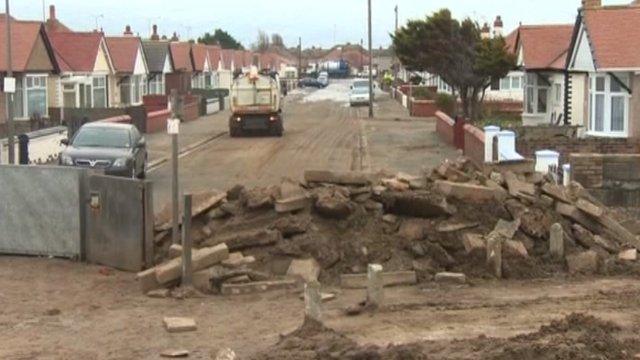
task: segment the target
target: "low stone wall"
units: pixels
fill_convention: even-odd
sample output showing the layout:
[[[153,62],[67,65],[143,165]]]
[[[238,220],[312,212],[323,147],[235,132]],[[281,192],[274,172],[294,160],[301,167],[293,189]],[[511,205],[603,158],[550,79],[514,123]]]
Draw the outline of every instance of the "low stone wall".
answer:
[[[435,112],[436,120],[436,131],[440,139],[449,145],[454,146],[454,129],[455,121],[446,114],[440,111]]]
[[[485,159],[485,139],[484,132],[478,128],[467,123],[464,127],[464,155],[472,161],[476,166],[481,167],[483,166]]]
[[[531,158],[535,158],[535,152],[539,150],[544,150],[546,149],[556,151],[560,153],[560,164],[568,163],[570,154],[579,153],[614,154],[634,154],[640,152],[640,144],[639,140],[610,138],[587,138],[581,139],[577,138],[555,137],[544,137],[524,139],[518,137],[516,141],[516,149],[521,155]]]
[[[162,110],[148,113],[147,120],[146,129],[146,133],[154,133],[161,132],[165,130],[167,121],[171,115],[171,112],[168,110]]]
[[[580,183],[604,203],[609,206],[640,207],[640,154],[608,154],[584,153],[582,154],[571,154],[569,158],[572,179]]]

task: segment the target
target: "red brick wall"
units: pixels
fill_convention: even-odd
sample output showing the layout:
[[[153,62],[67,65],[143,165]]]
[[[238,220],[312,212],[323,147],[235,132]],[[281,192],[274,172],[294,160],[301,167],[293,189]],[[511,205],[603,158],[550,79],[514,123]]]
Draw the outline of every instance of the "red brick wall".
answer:
[[[608,154],[584,153],[582,154],[571,154],[569,158],[572,179],[580,183],[604,203],[609,206],[640,207],[640,154]]]
[[[148,113],[147,117],[146,132],[149,133],[154,133],[164,131],[166,128],[166,123],[172,113],[168,110],[161,110],[157,111]]]
[[[124,124],[132,124],[132,120],[131,116],[127,115],[120,115],[122,116],[117,116],[98,120],[98,122],[121,123]]]
[[[442,140],[449,145],[453,145],[454,141],[454,124],[455,124],[454,120],[444,113],[440,111],[435,112],[436,120],[436,131],[441,140]]]
[[[200,96],[186,95],[183,101],[183,121],[191,121],[197,119],[199,116],[200,100]]]
[[[143,101],[145,109],[149,113],[167,109],[168,107],[168,96],[164,95],[148,95],[143,97]]]
[[[464,155],[472,161],[476,166],[481,167],[484,163],[485,150],[484,133],[482,130],[467,123],[464,127]]]
[[[434,117],[438,109],[436,105],[435,101],[429,100],[414,100],[410,106],[411,111],[410,112],[411,116],[422,117]]]
[[[558,137],[560,138],[555,138],[523,139],[517,138],[516,143],[516,150],[522,155],[529,158],[535,158],[535,151],[547,149],[556,151],[560,153],[560,163],[563,164],[569,162],[569,155],[573,153],[619,154],[632,154],[640,152],[640,141],[631,139],[599,138],[587,138],[583,139]]]

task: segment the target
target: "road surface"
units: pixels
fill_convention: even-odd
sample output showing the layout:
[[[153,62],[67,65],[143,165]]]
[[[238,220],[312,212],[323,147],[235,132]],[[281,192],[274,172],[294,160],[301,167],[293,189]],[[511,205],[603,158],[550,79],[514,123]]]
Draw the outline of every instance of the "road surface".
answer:
[[[283,177],[299,180],[307,169],[385,171],[419,174],[424,167],[433,167],[443,159],[456,157],[455,150],[441,142],[435,134],[435,123],[433,119],[409,118],[406,110],[384,93],[379,92],[375,106],[376,118],[372,120],[368,119],[368,107],[351,108],[348,104],[348,81],[336,81],[326,88],[318,90],[302,89],[291,92],[286,99],[284,112],[285,122],[285,133],[282,138],[262,136],[231,138],[227,133],[221,136],[183,157],[180,162],[180,179],[182,191],[197,192],[212,189],[225,190],[240,182],[246,186],[262,186],[278,184]],[[158,211],[171,198],[171,168],[169,162],[149,173],[148,178],[154,182],[154,208]],[[202,137],[214,137],[227,130],[227,113],[204,119]],[[168,155],[168,141],[163,141],[157,152],[151,149],[151,153],[158,158],[163,150]],[[188,140],[195,141],[193,124],[188,124],[192,129]],[[183,139],[181,146],[187,145]]]

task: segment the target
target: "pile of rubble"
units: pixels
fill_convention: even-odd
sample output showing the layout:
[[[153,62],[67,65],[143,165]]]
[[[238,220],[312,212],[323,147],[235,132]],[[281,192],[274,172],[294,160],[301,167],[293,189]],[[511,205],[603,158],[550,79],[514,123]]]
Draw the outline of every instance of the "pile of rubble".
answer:
[[[476,170],[468,160],[461,158],[454,162],[445,161],[430,173],[422,176],[375,174],[351,172],[307,171],[302,183],[286,179],[278,186],[247,189],[238,185],[226,192],[208,192],[195,196],[192,222],[194,285],[202,292],[232,294],[296,287],[300,282],[318,280],[325,284],[358,287],[364,282],[367,265],[374,263],[383,265],[385,284],[404,284],[434,280],[464,282],[467,278],[524,278],[553,276],[560,274],[628,272],[637,269],[635,261],[640,242],[636,236],[615,220],[610,211],[575,182],[566,188],[557,184],[549,177],[536,173],[517,174],[509,170],[500,170],[484,173]],[[138,274],[143,291],[172,288],[181,281],[181,247],[170,243],[170,210],[165,209],[156,219],[156,243],[157,266]]]

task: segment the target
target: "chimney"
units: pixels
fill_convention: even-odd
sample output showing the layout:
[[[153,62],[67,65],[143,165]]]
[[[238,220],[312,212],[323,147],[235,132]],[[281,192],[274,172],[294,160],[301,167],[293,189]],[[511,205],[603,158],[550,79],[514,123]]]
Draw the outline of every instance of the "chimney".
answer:
[[[152,34],[150,39],[154,41],[158,41],[160,39],[158,34],[157,31],[157,26],[155,23],[152,27]]]
[[[130,25],[126,25],[124,33],[125,36],[133,36],[133,31],[132,33]]]
[[[49,20],[56,20],[56,14],[55,5],[50,5],[49,8]]]
[[[484,39],[490,39],[491,37],[491,31],[489,26],[488,23],[485,22],[481,30],[481,38]]]
[[[498,15],[495,20],[494,23],[494,29],[493,33],[494,37],[503,36],[503,29],[504,27],[502,19],[500,15]]]
[[[600,0],[582,0],[582,8],[585,9],[590,9],[602,7],[602,1]]]
[[[179,37],[178,37],[176,32],[174,32],[172,38],[171,37],[170,41],[175,42],[179,41]]]
[[[160,38],[163,40],[168,40],[167,36],[165,35],[164,35]]]

